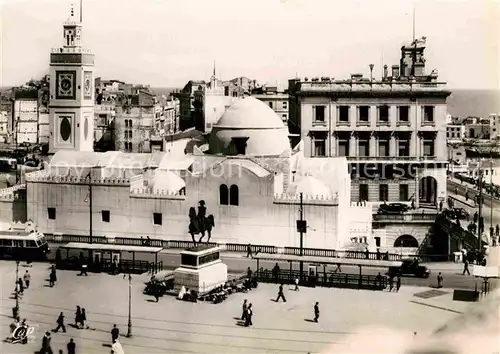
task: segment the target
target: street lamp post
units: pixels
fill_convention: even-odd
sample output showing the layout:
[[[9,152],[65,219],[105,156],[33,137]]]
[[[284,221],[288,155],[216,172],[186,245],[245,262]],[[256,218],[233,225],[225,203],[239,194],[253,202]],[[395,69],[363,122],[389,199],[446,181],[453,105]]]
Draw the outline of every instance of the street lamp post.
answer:
[[[92,215],[92,182],[91,171],[90,171],[87,176],[88,180],[89,196],[88,195],[89,209],[89,228],[90,244],[94,243],[93,242],[93,234]]]
[[[132,278],[130,272],[128,276],[128,282],[129,284],[128,289],[129,287],[128,298],[128,324],[127,333],[126,337],[131,337],[132,335],[132,331],[131,312],[131,290],[132,286],[131,282]]]
[[[307,230],[307,223],[305,219],[304,221],[303,193],[300,193],[300,201],[299,214],[300,218],[297,222],[297,229],[300,235],[300,252],[299,254],[302,258],[303,254],[303,238],[304,234]],[[303,264],[304,266],[302,259],[300,261],[300,279],[302,282],[303,276]]]

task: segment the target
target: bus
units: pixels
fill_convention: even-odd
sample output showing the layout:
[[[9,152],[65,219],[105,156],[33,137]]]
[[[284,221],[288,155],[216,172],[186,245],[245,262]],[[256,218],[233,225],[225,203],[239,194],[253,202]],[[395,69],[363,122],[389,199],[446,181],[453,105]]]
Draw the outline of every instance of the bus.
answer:
[[[46,238],[43,234],[35,230],[30,231],[20,230],[7,230],[3,231],[0,231],[0,259],[8,259],[32,261],[41,260],[46,260],[47,256],[50,251]]]

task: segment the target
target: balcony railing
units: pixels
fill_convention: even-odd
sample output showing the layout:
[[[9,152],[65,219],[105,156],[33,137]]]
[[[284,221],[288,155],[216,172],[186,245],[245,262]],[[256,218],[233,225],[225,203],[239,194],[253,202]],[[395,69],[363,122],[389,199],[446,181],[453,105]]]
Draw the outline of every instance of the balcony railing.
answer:
[[[350,126],[351,124],[351,122],[349,121],[339,121],[341,120],[337,121],[336,125],[339,126]]]
[[[410,121],[397,121],[396,124],[396,126],[411,126],[411,125]]]
[[[327,125],[326,121],[316,120],[315,119],[312,123],[312,126],[325,126]]]
[[[412,222],[410,221],[416,222],[420,222],[425,221],[434,222],[436,219],[438,214],[437,211],[434,213],[423,213],[401,214],[377,214],[373,216],[373,221],[391,221]]]
[[[435,122],[433,121],[422,121],[422,124],[420,125],[425,126],[435,126]]]
[[[419,157],[419,160],[423,161],[428,160],[437,160],[437,156],[433,156],[435,155],[431,156],[423,156]]]
[[[358,120],[356,123],[357,126],[370,126],[370,121],[366,121]]]
[[[384,121],[381,120],[377,121],[376,125],[379,126],[390,126],[390,122],[388,121]]]

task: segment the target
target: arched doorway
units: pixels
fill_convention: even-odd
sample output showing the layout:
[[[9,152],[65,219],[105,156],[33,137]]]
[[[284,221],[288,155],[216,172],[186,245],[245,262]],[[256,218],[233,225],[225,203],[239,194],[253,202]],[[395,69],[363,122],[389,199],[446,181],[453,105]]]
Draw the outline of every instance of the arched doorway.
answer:
[[[436,205],[437,197],[437,182],[435,178],[431,176],[427,176],[420,179],[419,186],[419,194],[420,202]]]
[[[394,247],[411,247],[418,248],[418,242],[416,238],[410,235],[404,234],[406,235],[402,235],[396,239],[394,243]]]

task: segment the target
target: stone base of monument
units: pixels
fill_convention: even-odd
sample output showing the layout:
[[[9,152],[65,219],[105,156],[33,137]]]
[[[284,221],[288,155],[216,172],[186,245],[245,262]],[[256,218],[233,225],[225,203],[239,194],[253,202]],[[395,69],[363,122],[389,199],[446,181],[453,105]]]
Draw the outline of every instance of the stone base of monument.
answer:
[[[181,251],[181,266],[174,270],[174,291],[180,291],[183,286],[188,290],[192,290],[196,291],[200,294],[206,293],[217,287],[226,283],[228,278],[227,266],[220,259],[220,248],[211,246],[199,246]]]

